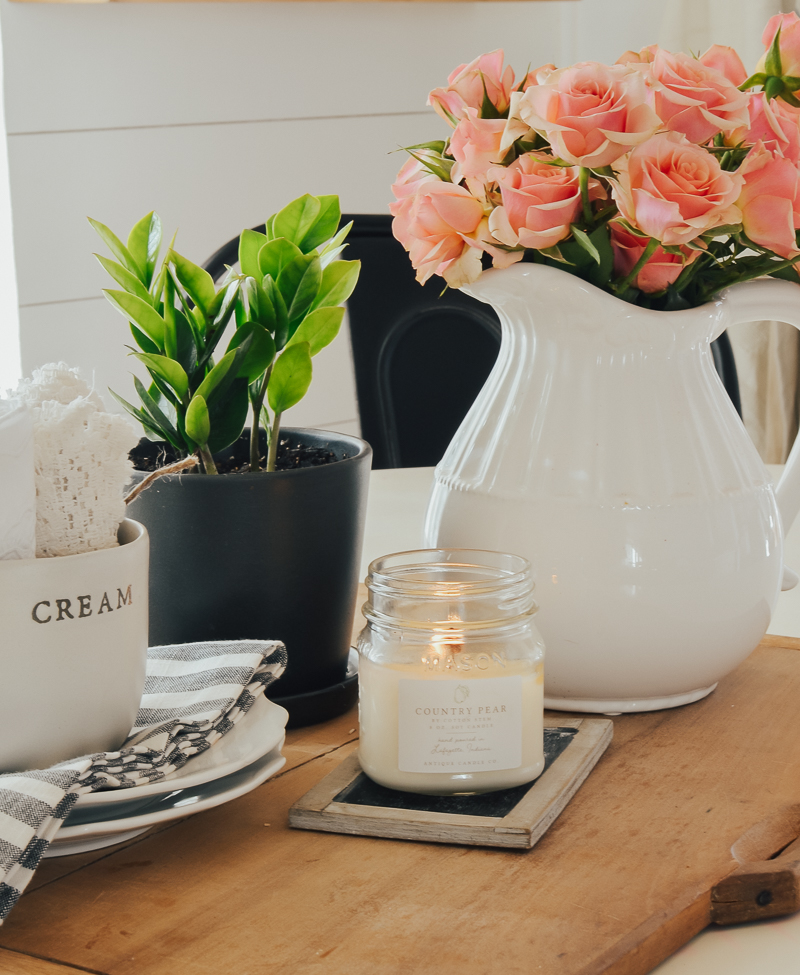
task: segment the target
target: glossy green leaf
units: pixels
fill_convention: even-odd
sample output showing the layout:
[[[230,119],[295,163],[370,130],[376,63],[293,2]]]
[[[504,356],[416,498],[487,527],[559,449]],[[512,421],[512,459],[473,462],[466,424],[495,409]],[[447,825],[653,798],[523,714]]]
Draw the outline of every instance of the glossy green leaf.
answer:
[[[189,322],[180,310],[176,309],[175,314],[175,354],[171,357],[178,361],[190,377],[197,366],[198,353],[193,330]]]
[[[159,354],[160,350],[158,346],[141,330],[132,323],[128,323],[134,339],[137,344],[142,351],[153,354]]]
[[[273,337],[262,325],[251,321],[244,324],[235,332],[228,346],[227,352],[240,346],[247,338],[251,339],[249,350],[237,371],[237,378],[246,378],[250,384],[261,376],[273,360],[276,353],[275,343]]]
[[[335,306],[341,304],[347,300],[354,289],[360,272],[360,261],[336,261],[325,268],[322,274],[322,279],[318,294],[313,304],[312,308]]]
[[[577,244],[599,265],[601,261],[599,252],[585,232],[573,224],[570,228]]]
[[[207,271],[182,256],[176,252],[171,250],[167,256],[173,266],[178,280],[196,306],[201,309],[204,314],[208,315],[216,295],[216,291],[213,280]]]
[[[133,418],[142,425],[146,433],[154,435],[157,439],[169,441],[169,439],[164,431],[160,429],[144,411],[135,407],[120,396],[109,387],[108,391]]]
[[[301,323],[287,344],[287,348],[298,343],[305,342],[309,343],[311,356],[315,355],[334,340],[340,329],[345,310],[343,307],[324,307],[311,312]]]
[[[134,295],[154,306],[155,299],[145,287],[137,276],[129,271],[122,265],[115,261],[95,253],[94,255],[100,264],[121,288]]]
[[[132,353],[145,365],[154,377],[160,377],[171,387],[181,400],[188,394],[189,384],[188,377],[182,365],[166,356],[137,352]]]
[[[104,293],[113,306],[149,336],[161,350],[164,345],[164,335],[165,325],[164,320],[150,303],[125,291],[105,290]]]
[[[353,221],[342,227],[320,252],[320,256],[323,260],[323,266],[330,262],[330,254],[333,252],[340,252],[345,244],[345,240],[353,226]]]
[[[258,255],[260,250],[268,240],[267,236],[256,231],[245,229],[240,236],[239,245],[239,261],[241,273],[254,278],[263,276],[263,272],[259,273]]]
[[[276,281],[287,307],[290,334],[312,307],[320,289],[323,274],[318,255],[313,253],[308,255],[300,255],[285,267]]]
[[[264,278],[264,291],[274,312],[276,324],[273,332],[278,351],[284,347],[289,337],[289,320],[287,307],[280,290],[270,275]]]
[[[139,278],[140,270],[138,264],[131,254],[128,249],[110,229],[105,225],[91,218],[87,218],[92,226],[112,253],[127,270]]]
[[[265,232],[268,239],[271,240],[276,236],[274,230],[275,214],[266,221],[265,226]]]
[[[162,431],[163,438],[179,449],[183,449],[185,445],[173,422],[161,408],[155,398],[144,386],[137,376],[133,377],[136,391],[146,412],[155,426]]]
[[[341,217],[339,198],[335,195],[317,197],[320,204],[320,210],[315,220],[300,243],[300,248],[304,253],[308,253],[332,238],[336,233]]]
[[[233,379],[225,394],[208,403],[211,431],[208,442],[208,448],[213,453],[224,449],[237,440],[241,434],[247,419],[249,408],[248,385],[246,379]]]
[[[162,238],[162,228],[160,219],[155,212],[151,212],[135,224],[128,237],[127,246],[129,252],[143,273],[141,279],[145,286],[149,288],[152,278]]]
[[[241,282],[238,277],[231,280],[216,296],[210,310],[213,317],[213,329],[225,328],[233,314],[238,296]]]
[[[783,73],[780,49],[780,43],[781,27],[778,27],[772,43],[765,57],[765,71],[768,76],[781,76]]]
[[[260,274],[258,281],[268,274],[276,281],[285,267],[297,258],[302,256],[302,252],[299,247],[284,237],[279,237],[263,245],[258,254],[258,259]]]
[[[267,397],[270,408],[276,413],[282,413],[298,403],[305,395],[310,385],[312,377],[312,363],[309,343],[304,342],[288,346],[276,361],[269,381]]]
[[[205,399],[199,394],[195,394],[187,409],[184,422],[187,435],[199,446],[205,447],[209,439],[211,424],[209,413]]]
[[[195,393],[201,395],[208,402],[216,388],[221,384],[231,368],[233,364],[235,356],[235,349],[225,355],[209,372],[205,377]]]
[[[290,203],[275,215],[272,225],[273,238],[285,237],[290,241],[299,245],[315,222],[321,210],[320,200],[307,193]]]

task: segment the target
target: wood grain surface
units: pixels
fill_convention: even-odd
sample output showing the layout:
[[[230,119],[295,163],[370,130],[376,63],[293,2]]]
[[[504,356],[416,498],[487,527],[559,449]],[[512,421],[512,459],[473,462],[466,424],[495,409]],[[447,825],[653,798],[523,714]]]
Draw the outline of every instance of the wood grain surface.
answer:
[[[248,795],[135,840],[123,848],[46,863],[0,932],[0,971],[14,975],[57,975],[59,968],[32,967],[36,958],[105,975],[218,975],[222,972],[348,975],[511,975],[542,972],[546,975],[642,975],[710,923],[712,888],[750,860],[765,861],[789,844],[800,799],[800,737],[795,733],[800,693],[800,655],[792,642],[769,639],[706,700],[678,709],[614,718],[614,741],[572,801],[534,849],[526,852],[451,846],[290,830],[287,809],[355,749],[355,712],[327,724],[289,733],[286,770]],[[68,861],[81,862],[65,875]]]

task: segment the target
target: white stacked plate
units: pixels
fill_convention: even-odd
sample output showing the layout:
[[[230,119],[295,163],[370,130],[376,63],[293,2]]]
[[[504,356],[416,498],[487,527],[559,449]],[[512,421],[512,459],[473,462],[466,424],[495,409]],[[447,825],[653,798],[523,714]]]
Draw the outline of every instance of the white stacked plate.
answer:
[[[96,792],[81,796],[45,854],[46,857],[61,856],[98,849],[128,840],[157,824],[177,819],[222,804],[251,791],[283,767],[285,760],[281,754],[288,715],[286,710],[261,695],[246,715],[221,739],[206,751],[188,761],[178,772],[164,780],[130,788]]]

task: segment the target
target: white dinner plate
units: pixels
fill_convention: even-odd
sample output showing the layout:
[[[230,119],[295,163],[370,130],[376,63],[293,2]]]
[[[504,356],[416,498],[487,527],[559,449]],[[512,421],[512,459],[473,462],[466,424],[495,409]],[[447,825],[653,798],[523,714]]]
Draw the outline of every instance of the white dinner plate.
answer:
[[[288,711],[261,695],[255,701],[251,708],[229,732],[207,750],[188,760],[183,767],[171,775],[158,781],[129,788],[105,790],[82,795],[74,808],[96,807],[104,809],[119,803],[127,805],[131,801],[168,794],[177,789],[186,789],[224,777],[237,770],[251,765],[276,747],[283,740]]]
[[[164,795],[143,797],[102,810],[104,818],[99,817],[100,810],[93,808],[74,808],[46,852],[45,857],[62,856],[99,849],[122,842],[144,832],[154,825],[178,819],[226,803],[254,789],[282,768],[286,760],[281,754],[283,734],[279,745],[246,767],[236,770],[225,776],[187,788],[179,787]]]

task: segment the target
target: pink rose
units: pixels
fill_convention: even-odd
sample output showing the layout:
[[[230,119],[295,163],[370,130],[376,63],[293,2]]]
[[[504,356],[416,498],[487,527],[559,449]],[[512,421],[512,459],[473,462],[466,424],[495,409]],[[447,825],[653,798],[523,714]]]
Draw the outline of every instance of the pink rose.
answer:
[[[421,183],[439,180],[436,176],[414,157],[410,157],[402,167],[392,188],[393,195],[399,200],[417,194]]]
[[[659,83],[655,91],[654,109],[669,129],[683,133],[692,142],[699,144],[707,143],[717,132],[728,132],[749,122],[748,109],[749,93],[740,91],[723,73],[697,59],[681,53],[674,54],[658,48],[651,67],[654,79]]]
[[[676,281],[684,267],[693,262],[699,255],[700,251],[687,247],[682,247],[680,255],[666,252],[659,245],[631,284],[648,294],[661,291]],[[609,224],[614,260],[614,272],[617,277],[624,278],[631,272],[641,257],[647,245],[647,239],[635,236],[623,224],[613,221]]]
[[[722,73],[735,87],[741,85],[748,77],[747,72],[737,52],[731,47],[720,45],[712,45],[700,58],[701,63]]]
[[[449,181],[419,181],[416,194],[403,197],[389,207],[395,218],[392,225],[393,234],[409,253],[412,264],[417,272],[417,279],[422,285],[434,274],[440,274],[454,288],[477,278],[481,270],[481,249],[474,239],[484,217],[483,207],[466,189]]]
[[[627,65],[606,66],[598,63],[584,62],[571,67],[554,71],[524,93],[519,104],[519,114],[522,120],[547,138],[555,154],[571,164],[595,168],[609,165],[634,146],[648,139],[662,122],[647,104],[648,90],[641,72]]]
[[[767,100],[763,91],[752,95],[749,107],[749,127],[734,130],[726,138],[726,144],[735,145],[741,142],[753,145],[760,141],[771,151],[777,150],[784,156],[796,164],[800,163],[800,109],[793,108],[781,99]]]
[[[742,213],[743,228],[747,236],[754,242],[787,259],[798,255],[795,232],[800,226],[800,175],[794,163],[758,143],[743,161],[738,173],[744,178],[744,184],[737,203]]]
[[[489,228],[495,238],[506,246],[542,249],[553,246],[571,234],[570,226],[577,218],[581,210],[578,168],[553,166],[544,160],[553,158],[537,153],[529,153],[520,157],[508,167],[492,167],[486,175],[499,185],[503,205],[492,211],[489,218]],[[590,199],[603,198],[606,194],[597,180],[590,180]]]
[[[613,186],[613,195],[623,216],[644,233],[667,245],[682,245],[714,227],[740,223],[741,215],[735,204],[742,184],[742,175],[723,171],[715,157],[704,149],[691,143],[682,134],[671,132],[656,135],[621,160],[618,177]]]
[[[794,76],[800,75],[800,19],[795,12],[783,14],[776,14],[768,22],[761,38],[765,48],[765,54],[758,63],[756,71],[760,72],[764,70],[766,54],[773,42],[778,29],[782,29],[779,44],[783,75]]]
[[[501,49],[485,54],[466,65],[461,65],[450,74],[447,88],[438,88],[430,92],[428,102],[440,116],[454,126],[463,117],[465,108],[480,109],[484,99],[484,87],[490,101],[501,114],[508,109],[511,92],[514,86],[514,73],[510,66],[503,68],[504,53]]]
[[[506,125],[506,119],[480,119],[475,108],[467,108],[463,117],[455,128],[450,141],[450,152],[457,162],[453,169],[452,178],[455,183],[460,182],[461,178],[475,178],[485,181],[486,172],[490,165],[500,163],[502,157],[501,142]]]
[[[638,53],[630,50],[625,52],[617,59],[616,64],[649,64],[653,62],[655,54],[658,49],[658,45],[651,45],[641,49]]]

